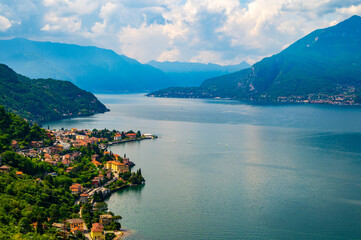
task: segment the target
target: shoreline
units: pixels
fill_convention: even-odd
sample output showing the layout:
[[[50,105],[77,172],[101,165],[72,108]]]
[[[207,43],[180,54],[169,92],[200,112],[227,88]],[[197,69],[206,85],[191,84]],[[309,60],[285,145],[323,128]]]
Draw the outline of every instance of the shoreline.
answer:
[[[130,236],[134,234],[135,232],[134,230],[126,229],[122,229],[118,231],[122,233],[121,234],[117,233],[120,235],[116,235],[116,238],[115,236],[114,240],[118,240],[125,239]]]

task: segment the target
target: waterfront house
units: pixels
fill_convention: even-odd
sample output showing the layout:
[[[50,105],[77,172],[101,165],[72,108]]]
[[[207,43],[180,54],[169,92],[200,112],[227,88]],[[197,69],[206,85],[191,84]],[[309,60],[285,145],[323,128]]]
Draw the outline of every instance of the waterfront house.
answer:
[[[116,133],[114,137],[114,140],[121,140],[122,136],[120,135],[122,134]]]
[[[127,133],[126,136],[131,139],[135,139],[136,137],[136,133]]]
[[[90,234],[92,239],[95,240],[105,240],[104,228],[102,224],[100,223],[93,223],[91,230],[91,234]]]
[[[117,173],[122,173],[127,172],[129,171],[129,167],[122,163],[118,161],[108,161],[105,166],[105,168]]]
[[[69,223],[70,229],[73,232],[78,231],[76,230],[83,231],[84,227],[84,220],[79,218],[80,219],[68,219],[67,222]]]
[[[153,137],[153,135],[151,134],[144,134],[143,136],[148,139],[152,139]]]
[[[101,223],[104,225],[107,225],[111,223],[112,221],[113,216],[109,214],[105,214],[107,215],[101,215],[99,216],[100,222]]]

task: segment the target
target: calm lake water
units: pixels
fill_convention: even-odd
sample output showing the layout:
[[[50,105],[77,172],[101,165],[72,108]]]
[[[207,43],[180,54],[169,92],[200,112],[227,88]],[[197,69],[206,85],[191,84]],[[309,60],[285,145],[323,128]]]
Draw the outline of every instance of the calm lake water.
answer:
[[[231,101],[147,98],[140,94],[124,95],[100,95],[96,96],[112,111],[107,113],[84,118],[65,120],[49,124],[51,128],[73,128],[135,130],[159,135],[159,139],[114,146],[110,150],[121,155],[125,153],[136,163],[134,170],[141,168],[146,181],[146,186],[125,190],[112,195],[108,201],[109,209],[123,217],[122,227],[134,230],[134,234],[127,239],[326,239],[361,239],[361,108],[329,106],[250,106]]]

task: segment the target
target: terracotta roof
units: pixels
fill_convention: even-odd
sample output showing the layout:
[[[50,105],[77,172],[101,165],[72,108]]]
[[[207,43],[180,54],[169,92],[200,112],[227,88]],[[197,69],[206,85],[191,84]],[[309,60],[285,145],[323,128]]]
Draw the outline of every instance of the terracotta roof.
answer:
[[[67,222],[75,224],[73,223],[84,223],[84,220],[82,219],[68,219]]]
[[[104,228],[102,224],[100,223],[93,223],[91,230],[93,232],[102,232]]]
[[[125,165],[124,164],[116,161],[108,161],[107,164],[121,165]]]
[[[97,166],[101,165],[101,163],[95,160],[93,160],[92,163]]]

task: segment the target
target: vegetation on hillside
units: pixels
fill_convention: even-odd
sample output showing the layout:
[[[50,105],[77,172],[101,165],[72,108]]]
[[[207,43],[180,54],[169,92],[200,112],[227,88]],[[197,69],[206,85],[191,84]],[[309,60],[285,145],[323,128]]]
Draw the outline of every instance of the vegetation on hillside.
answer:
[[[93,94],[80,89],[70,82],[50,79],[30,79],[16,73],[6,65],[0,64],[0,104],[4,106],[8,110],[28,120],[28,121],[41,123],[46,121],[57,120],[65,118],[91,115],[97,113],[102,113],[108,110]]]
[[[61,231],[52,226],[53,223],[62,223],[69,219],[80,217],[80,205],[74,204],[79,196],[71,194],[70,187],[75,183],[79,183],[83,187],[92,189],[92,179],[100,175],[106,176],[106,172],[103,167],[105,162],[115,157],[101,149],[95,144],[90,144],[58,153],[62,155],[70,151],[74,151],[80,153],[71,165],[73,171],[67,171],[68,167],[61,162],[51,165],[37,157],[29,158],[15,152],[12,145],[13,141],[24,144],[25,147],[29,147],[29,142],[39,140],[50,144],[52,140],[49,133],[36,125],[30,126],[28,122],[12,113],[6,112],[4,107],[0,106],[0,165],[9,167],[9,170],[0,170],[0,239],[64,239]],[[91,227],[92,223],[99,222],[100,215],[107,214],[112,215],[112,222],[104,228],[108,230],[119,230],[121,226],[119,222],[121,217],[114,214],[107,209],[107,204],[103,202],[106,198],[99,192],[92,197],[93,204],[87,203],[83,204],[82,216],[87,226]],[[144,179],[141,174],[141,169],[136,172],[124,174],[123,186],[134,184],[144,183]],[[84,239],[84,236],[79,232],[67,235],[67,239]],[[96,154],[99,158],[100,166],[92,164],[92,157]],[[113,187],[119,187],[116,182]]]

